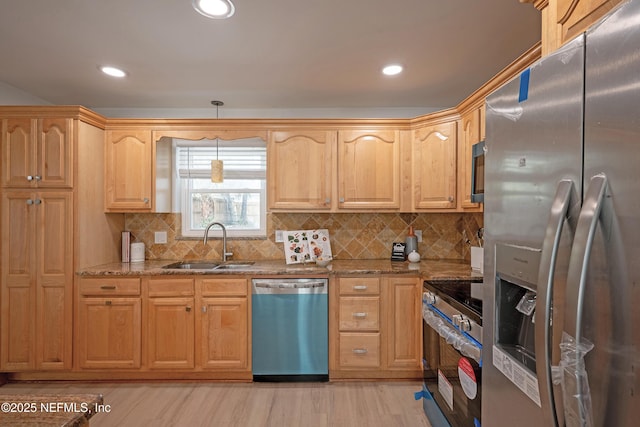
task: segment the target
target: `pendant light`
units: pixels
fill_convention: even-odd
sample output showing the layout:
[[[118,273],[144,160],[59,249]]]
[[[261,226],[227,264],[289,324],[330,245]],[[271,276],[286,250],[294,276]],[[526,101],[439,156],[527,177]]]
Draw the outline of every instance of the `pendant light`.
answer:
[[[211,160],[211,181],[215,183],[223,183],[223,161],[219,159],[219,138],[216,138],[216,160]],[[216,121],[219,117],[219,107],[225,104],[221,101],[213,100],[215,101],[211,101],[211,104],[216,106]]]

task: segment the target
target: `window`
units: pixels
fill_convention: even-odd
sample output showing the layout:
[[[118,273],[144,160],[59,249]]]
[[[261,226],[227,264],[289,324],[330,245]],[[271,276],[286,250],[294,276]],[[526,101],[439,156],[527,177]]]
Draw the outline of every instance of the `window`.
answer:
[[[202,237],[206,226],[214,221],[221,222],[227,229],[227,235],[231,237],[266,237],[266,143],[260,139],[245,139],[229,141],[195,141],[173,140],[177,168],[176,187],[181,196],[182,236]],[[222,159],[224,166],[224,182],[214,184],[211,179],[211,160]],[[222,235],[219,227],[213,227],[210,232],[210,236]]]

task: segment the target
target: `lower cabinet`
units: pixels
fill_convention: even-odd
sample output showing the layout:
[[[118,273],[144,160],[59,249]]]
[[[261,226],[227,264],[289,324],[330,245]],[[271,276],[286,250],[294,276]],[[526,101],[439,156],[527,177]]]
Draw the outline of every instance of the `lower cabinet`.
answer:
[[[207,378],[251,379],[248,285],[248,279],[237,277],[198,278],[191,276],[157,276],[138,278],[115,277],[103,278],[81,278],[77,283],[74,345],[75,349],[75,370],[85,372],[93,371],[131,373],[128,378],[136,378],[136,372],[147,378],[161,378],[171,372],[179,372],[187,375],[208,372]]]
[[[197,327],[200,335],[198,348],[200,353],[199,365],[204,369],[239,370],[250,371],[249,354],[249,335],[248,286],[249,281],[245,278],[217,278],[215,279],[199,279],[197,287],[200,293]]]
[[[420,302],[421,288],[419,279],[415,277],[381,276],[383,277],[338,277],[331,289],[331,293],[333,307],[338,307],[330,322],[330,375],[333,378],[420,378],[422,374],[420,365],[422,344]]]
[[[194,299],[195,295],[194,280],[190,278],[153,278],[144,280],[143,287],[146,293],[146,342],[147,366],[151,369],[193,369],[195,365],[195,350],[194,346],[195,330]]]
[[[141,315],[140,278],[83,278],[78,281],[76,288],[75,355],[76,368],[83,369],[139,369],[141,365]]]

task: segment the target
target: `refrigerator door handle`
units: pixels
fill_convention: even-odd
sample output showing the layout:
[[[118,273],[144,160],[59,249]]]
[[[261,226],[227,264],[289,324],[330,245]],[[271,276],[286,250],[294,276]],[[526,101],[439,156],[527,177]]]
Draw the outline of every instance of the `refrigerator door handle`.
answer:
[[[572,347],[577,350],[563,352],[561,363],[571,367],[570,371],[565,369],[564,375],[571,373],[572,377],[569,382],[572,386],[572,390],[564,391],[565,422],[569,425],[590,425],[590,399],[588,387],[587,375],[584,366],[584,355],[589,348],[590,343],[582,337],[583,306],[588,268],[594,237],[602,210],[603,203],[607,188],[607,177],[603,174],[599,174],[592,177],[584,200],[582,209],[579,217],[571,253],[567,278],[566,313],[564,331],[573,340]],[[566,402],[567,395],[572,396],[573,402]]]
[[[566,218],[575,218],[576,215],[571,215],[570,208],[579,209],[579,202],[575,203],[577,198],[572,180],[564,179],[559,182],[550,210],[550,214],[542,247],[537,292],[537,306],[535,314],[535,343],[545,343],[541,345],[536,345],[536,368],[538,375],[540,398],[545,415],[550,422],[549,425],[558,426],[559,424],[552,383],[551,362],[551,309],[553,294],[554,275],[560,241],[564,223]]]

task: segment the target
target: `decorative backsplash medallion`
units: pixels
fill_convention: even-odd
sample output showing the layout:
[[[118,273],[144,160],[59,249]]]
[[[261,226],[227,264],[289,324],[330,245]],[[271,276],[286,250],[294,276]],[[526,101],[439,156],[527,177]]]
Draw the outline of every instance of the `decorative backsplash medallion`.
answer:
[[[423,259],[470,259],[469,245],[464,240],[464,233],[475,243],[476,231],[483,226],[483,213],[440,213],[434,214],[398,213],[268,213],[267,218],[267,237],[262,239],[244,238],[228,238],[228,251],[234,254],[231,259],[284,259],[283,243],[275,243],[275,230],[328,229],[331,237],[333,257],[337,259],[385,259],[390,257],[392,242],[404,242],[410,225],[423,232],[423,241],[418,244],[418,250]],[[205,247],[200,239],[180,238],[181,214],[125,214],[125,229],[132,232],[132,242],[145,242],[147,259],[221,259],[222,239],[210,238]],[[155,231],[167,231],[167,244],[154,244]]]

